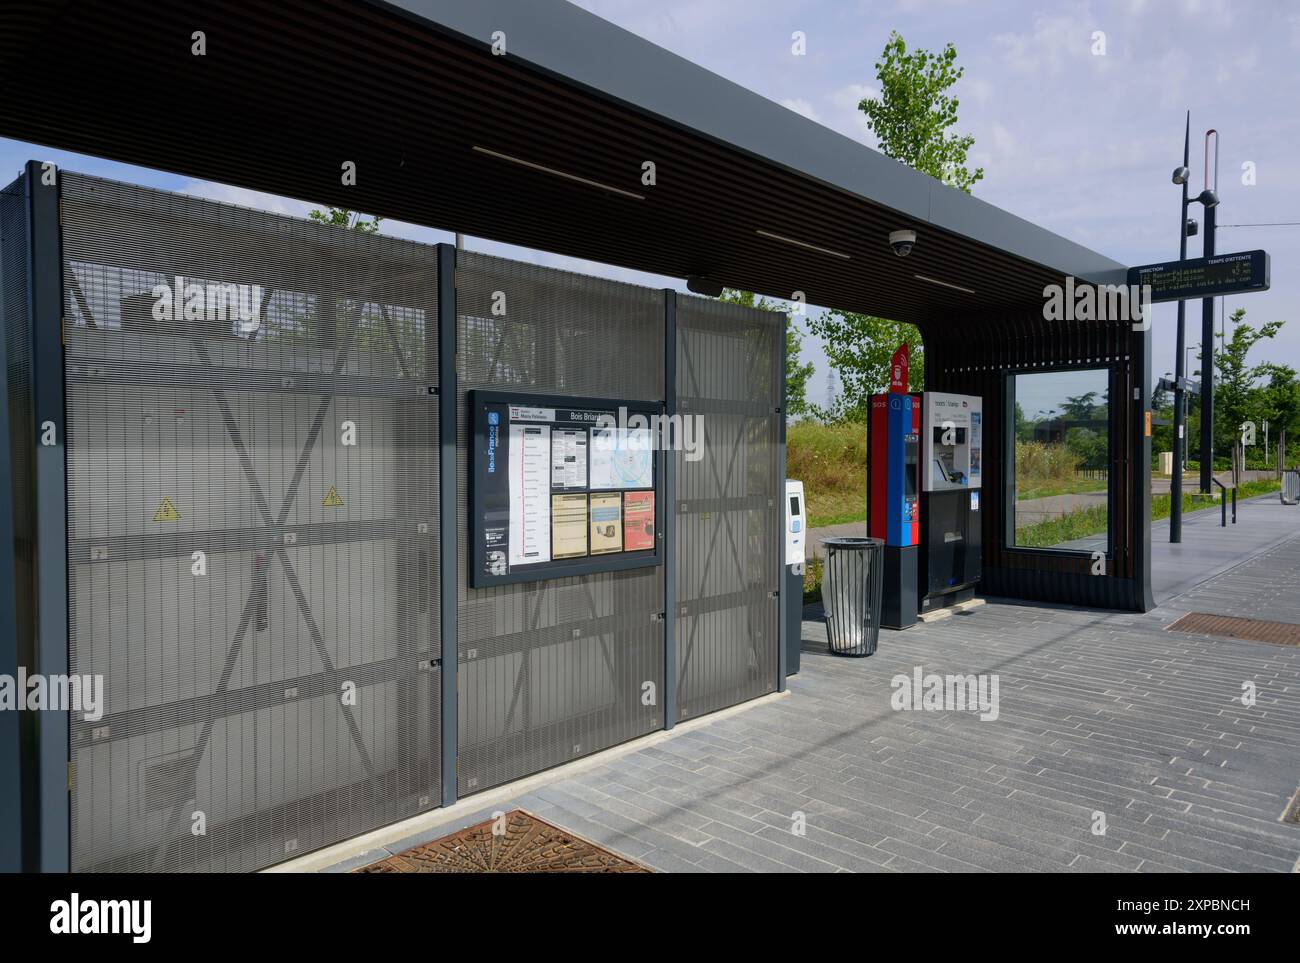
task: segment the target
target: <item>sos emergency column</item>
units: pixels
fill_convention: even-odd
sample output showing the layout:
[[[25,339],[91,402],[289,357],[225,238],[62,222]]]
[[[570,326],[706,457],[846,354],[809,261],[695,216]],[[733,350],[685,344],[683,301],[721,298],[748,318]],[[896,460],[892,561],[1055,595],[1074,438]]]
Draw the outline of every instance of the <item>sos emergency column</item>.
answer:
[[[900,630],[916,623],[918,611],[919,526],[920,522],[919,487],[919,458],[920,408],[912,396],[899,390],[872,396],[870,413],[869,536],[885,541],[881,626]]]

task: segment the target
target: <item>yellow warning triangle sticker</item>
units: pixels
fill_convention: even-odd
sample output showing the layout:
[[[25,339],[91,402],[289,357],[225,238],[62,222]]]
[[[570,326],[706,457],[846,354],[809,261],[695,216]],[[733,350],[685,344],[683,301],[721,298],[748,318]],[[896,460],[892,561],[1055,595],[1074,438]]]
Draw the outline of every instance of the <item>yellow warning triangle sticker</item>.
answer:
[[[181,517],[168,496],[164,496],[160,504],[153,517],[153,522],[177,521]]]
[[[335,486],[331,485],[328,492],[325,496],[322,504],[327,507],[338,507],[344,504],[342,499],[338,494]]]

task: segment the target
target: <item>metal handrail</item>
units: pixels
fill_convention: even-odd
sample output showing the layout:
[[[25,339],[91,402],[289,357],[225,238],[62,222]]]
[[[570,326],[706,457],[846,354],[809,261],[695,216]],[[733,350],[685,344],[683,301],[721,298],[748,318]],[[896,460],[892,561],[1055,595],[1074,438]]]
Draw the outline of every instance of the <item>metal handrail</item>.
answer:
[[[1214,484],[1219,486],[1223,493],[1221,501],[1221,527],[1226,527],[1227,523],[1228,493],[1228,488],[1220,481],[1212,476],[1211,480]],[[1235,502],[1236,488],[1232,488],[1233,498],[1234,524],[1235,522]]]

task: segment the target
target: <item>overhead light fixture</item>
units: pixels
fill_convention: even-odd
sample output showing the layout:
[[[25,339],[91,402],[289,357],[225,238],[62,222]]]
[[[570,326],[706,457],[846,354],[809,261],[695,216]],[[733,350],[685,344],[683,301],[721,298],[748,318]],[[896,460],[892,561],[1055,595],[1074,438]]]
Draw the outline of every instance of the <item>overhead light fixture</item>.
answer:
[[[936,279],[918,274],[913,274],[914,278],[932,284],[974,295],[976,291],[966,287]]]
[[[1208,208],[1216,207],[1219,203],[1219,199],[1217,194],[1214,190],[1207,188],[1194,200]]]
[[[1184,166],[1180,166],[1173,171],[1171,179],[1173,184],[1178,185],[1186,184],[1190,176],[1188,168]]]
[[[560,177],[570,181],[599,189],[633,199],[644,200],[646,196],[616,187],[509,155],[475,145],[471,149],[476,152],[525,167],[534,170]]]
[[[759,229],[754,232],[759,236],[780,241],[809,250],[843,259],[851,259],[850,255],[770,232]]]

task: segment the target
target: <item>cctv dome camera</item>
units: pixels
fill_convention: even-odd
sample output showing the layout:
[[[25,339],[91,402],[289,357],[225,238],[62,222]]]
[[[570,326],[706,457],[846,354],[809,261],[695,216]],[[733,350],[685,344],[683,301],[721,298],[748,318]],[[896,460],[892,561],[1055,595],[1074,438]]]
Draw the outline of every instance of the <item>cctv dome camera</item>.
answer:
[[[905,257],[910,254],[917,240],[917,232],[910,230],[898,230],[890,233],[889,242],[895,254],[900,257]]]

